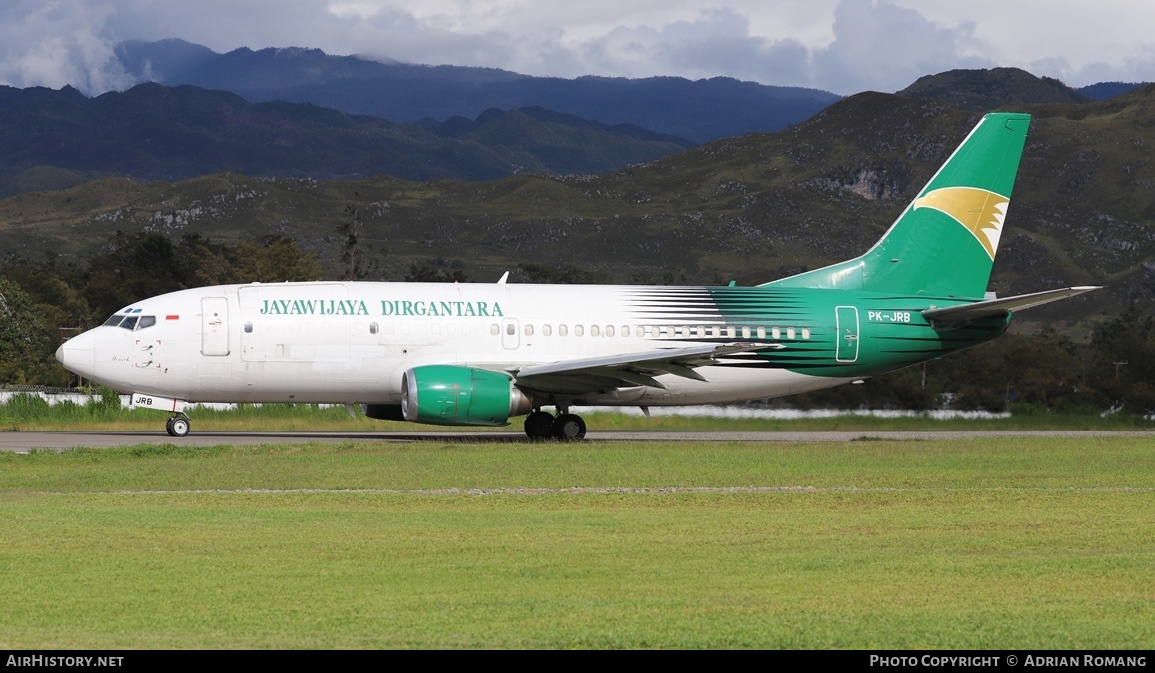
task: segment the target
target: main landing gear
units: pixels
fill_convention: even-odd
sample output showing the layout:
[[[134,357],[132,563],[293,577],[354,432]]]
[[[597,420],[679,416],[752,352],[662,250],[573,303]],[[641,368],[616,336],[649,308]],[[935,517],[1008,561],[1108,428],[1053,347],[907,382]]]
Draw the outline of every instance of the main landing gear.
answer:
[[[555,439],[563,441],[570,441],[583,439],[586,433],[586,424],[580,416],[568,413],[566,409],[560,408],[559,413],[556,417],[539,409],[526,416],[524,427],[527,436],[534,440]]]
[[[173,417],[168,420],[166,424],[166,430],[169,435],[173,437],[184,437],[188,435],[191,429],[190,419],[182,414]]]

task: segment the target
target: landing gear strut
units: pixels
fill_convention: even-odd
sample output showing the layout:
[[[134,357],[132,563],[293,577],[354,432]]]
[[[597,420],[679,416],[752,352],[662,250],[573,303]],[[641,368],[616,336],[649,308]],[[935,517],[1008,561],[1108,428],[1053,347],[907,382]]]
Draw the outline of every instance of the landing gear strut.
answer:
[[[173,437],[184,437],[188,435],[191,429],[191,425],[189,419],[183,415],[179,415],[169,419],[166,424],[166,430],[169,435]]]
[[[528,415],[524,426],[526,434],[529,438],[534,440],[555,439],[563,441],[570,441],[583,439],[586,433],[586,424],[582,418],[563,409],[559,409],[559,413],[556,417],[539,409]]]

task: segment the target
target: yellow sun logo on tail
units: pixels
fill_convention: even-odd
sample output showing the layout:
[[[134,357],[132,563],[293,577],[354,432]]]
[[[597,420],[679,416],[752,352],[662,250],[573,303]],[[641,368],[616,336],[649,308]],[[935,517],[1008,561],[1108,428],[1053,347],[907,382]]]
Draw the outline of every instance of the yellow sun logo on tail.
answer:
[[[973,234],[993,260],[997,249],[1003,224],[1009,203],[1009,199],[991,191],[969,187],[949,187],[931,191],[914,202],[914,209],[925,207],[940,211],[958,222]]]

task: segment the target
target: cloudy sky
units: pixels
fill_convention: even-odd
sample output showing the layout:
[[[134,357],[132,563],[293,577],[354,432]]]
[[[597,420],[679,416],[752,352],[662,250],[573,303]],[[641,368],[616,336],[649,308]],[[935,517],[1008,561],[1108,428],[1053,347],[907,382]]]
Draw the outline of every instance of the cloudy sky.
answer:
[[[633,77],[672,75],[694,78],[727,76],[769,84],[814,87],[845,95],[865,90],[897,91],[921,76],[951,69],[1014,66],[1078,87],[1100,81],[1155,81],[1155,3],[1139,0],[548,0],[117,0],[1,0],[0,5],[0,83],[21,87],[72,85],[91,95],[135,84],[118,67],[111,50],[118,41],[180,38],[224,52],[240,47],[316,47],[332,54],[351,54],[416,63],[498,67],[526,74],[574,77],[587,74]]]

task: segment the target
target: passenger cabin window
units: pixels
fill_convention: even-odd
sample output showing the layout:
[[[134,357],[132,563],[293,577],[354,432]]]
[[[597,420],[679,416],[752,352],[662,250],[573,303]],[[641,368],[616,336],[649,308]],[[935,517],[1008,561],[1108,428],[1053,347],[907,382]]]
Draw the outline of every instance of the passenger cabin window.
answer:
[[[506,334],[511,336],[516,334],[516,328],[513,323],[509,323],[506,327]]]

